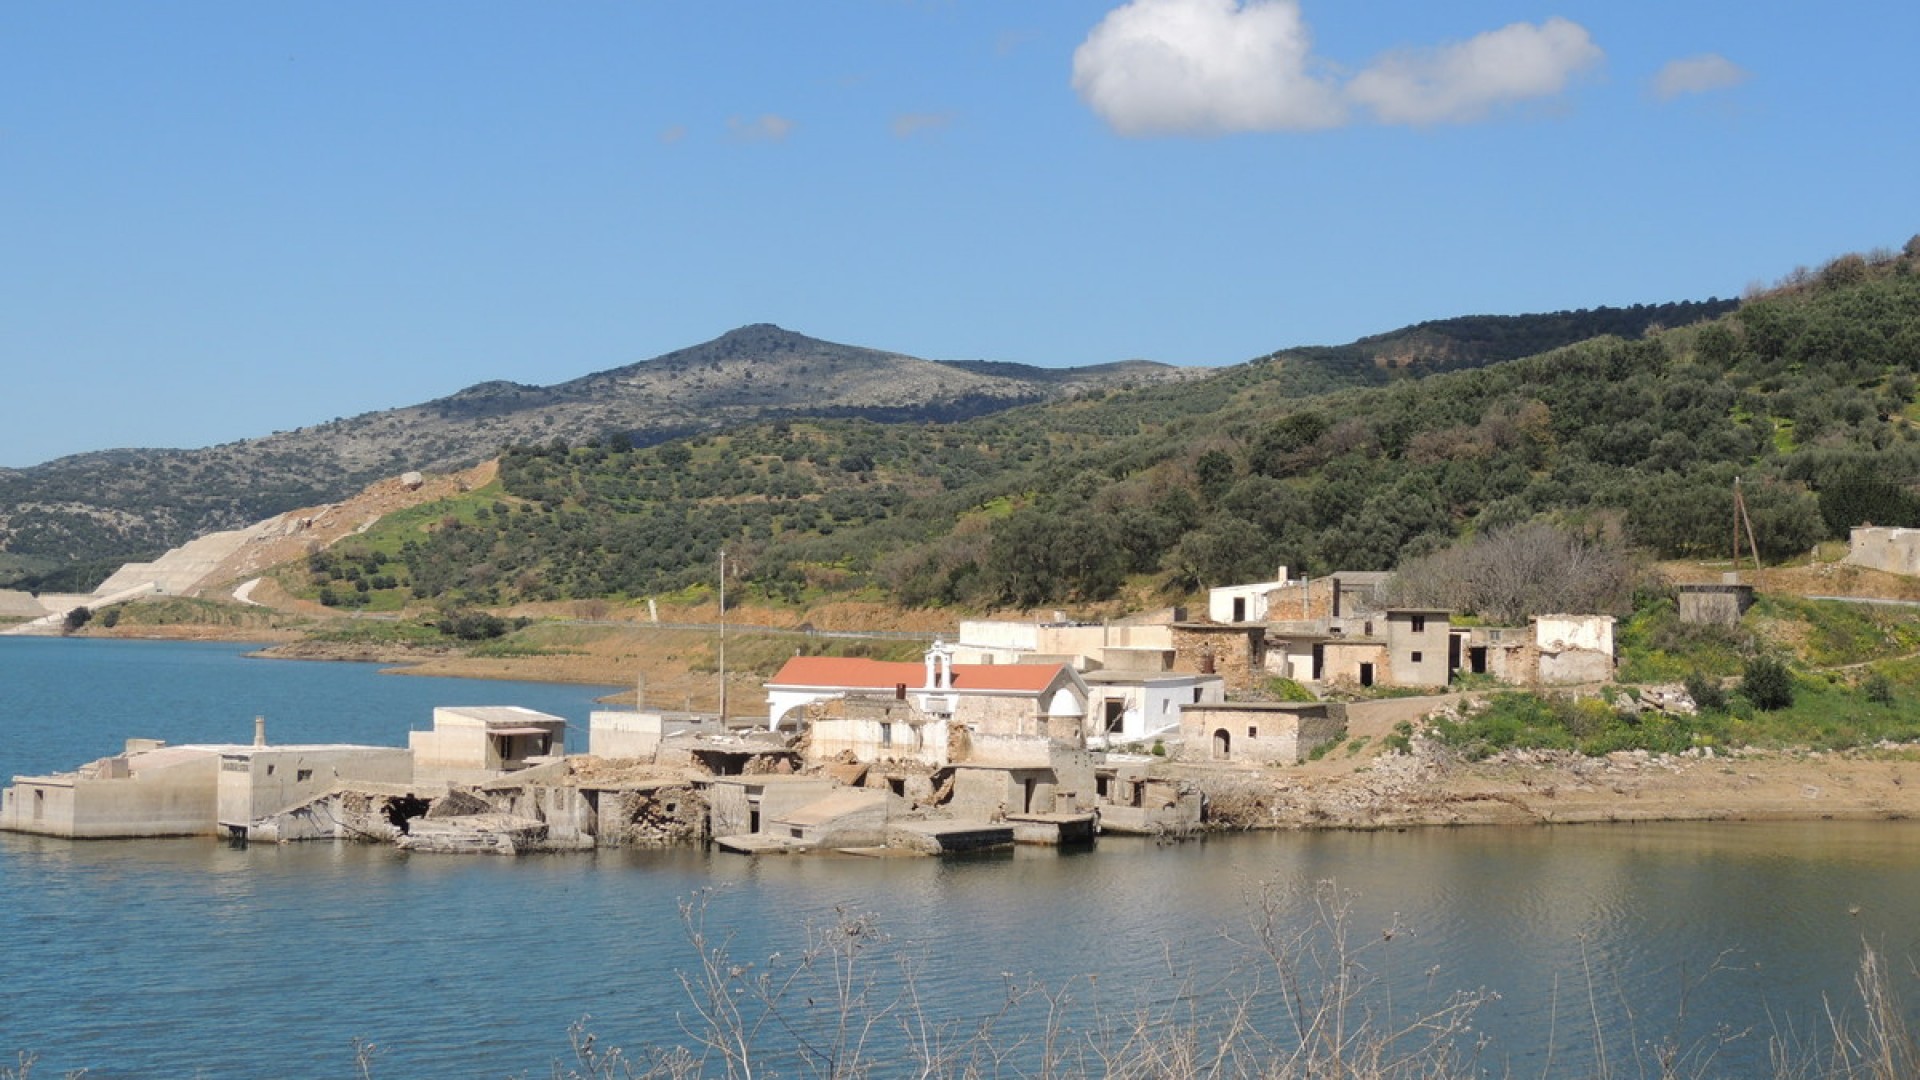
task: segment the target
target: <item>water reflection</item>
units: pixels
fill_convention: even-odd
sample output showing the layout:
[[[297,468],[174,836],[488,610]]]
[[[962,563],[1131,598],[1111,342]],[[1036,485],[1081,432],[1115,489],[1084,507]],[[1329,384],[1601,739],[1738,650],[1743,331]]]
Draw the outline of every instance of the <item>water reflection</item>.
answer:
[[[231,848],[214,840],[67,842],[0,833],[0,1061],[23,1048],[41,1051],[43,1073],[89,1067],[94,1075],[275,1076],[349,1072],[353,1037],[381,1044],[380,1076],[537,1075],[566,1050],[566,1025],[591,1012],[604,1044],[684,1042],[688,1003],[677,976],[694,962],[680,905],[704,895],[706,924],[743,963],[795,952],[810,926],[830,925],[843,911],[872,912],[890,941],[876,970],[899,986],[898,956],[912,961],[917,998],[935,1020],[965,1026],[1005,1006],[1009,987],[1037,980],[1088,1008],[1210,1011],[1275,976],[1244,950],[1266,889],[1289,928],[1314,918],[1317,882],[1333,881],[1352,898],[1348,925],[1382,1002],[1404,1016],[1476,987],[1500,993],[1481,1018],[1494,1073],[1576,1072],[1593,1057],[1592,1008],[1613,1051],[1669,1035],[1690,1045],[1724,1026],[1758,1033],[1721,1051],[1721,1075],[1765,1072],[1765,1037],[1778,1022],[1818,1031],[1825,999],[1847,1001],[1862,941],[1875,944],[1901,973],[1920,951],[1920,927],[1904,917],[1920,888],[1919,825],[1815,823],[1628,825],[1238,836],[1168,846],[1111,836],[1090,853],[1040,851],[957,861],[739,857],[692,852],[610,852],[513,860],[409,857],[384,847],[325,844]],[[283,736],[395,743],[438,702],[511,701],[584,720],[593,691],[387,678],[364,666],[241,661],[237,647],[10,641],[0,645],[0,718],[10,729],[0,775],[68,766],[113,750],[124,736],[248,738],[256,710]]]
[[[1481,1019],[1498,1059],[1525,1073],[1592,1054],[1587,1010],[1597,1007],[1612,1039],[1707,1038],[1717,1025],[1765,1030],[1770,1018],[1817,1017],[1823,994],[1845,998],[1863,938],[1897,958],[1920,954],[1902,905],[1920,883],[1911,851],[1920,831],[1907,824],[1818,823],[1789,825],[1655,825],[1241,836],[1170,846],[1109,837],[1091,854],[1024,850],[1010,856],[950,861],[819,858],[751,859],[691,852],[618,852],[513,860],[407,857],[386,848],[329,844],[235,848],[206,840],[78,843],[0,836],[8,902],[0,919],[8,979],[0,987],[0,1049],[37,1047],[54,1068],[272,1076],[290,1061],[345,1062],[353,1036],[382,1043],[390,1076],[471,1075],[534,1069],[563,1052],[566,1025],[590,1012],[607,1042],[683,1041],[687,1004],[676,973],[693,963],[680,904],[703,895],[705,921],[741,961],[762,962],[847,912],[874,912],[892,955],[911,959],[919,998],[941,1018],[968,1023],[1003,1006],[1009,984],[1046,983],[1086,1005],[1160,1010],[1251,988],[1260,968],[1243,950],[1265,890],[1290,926],[1315,918],[1317,882],[1333,880],[1351,902],[1348,927],[1396,1010],[1418,1010],[1465,988],[1499,992]],[[1764,1038],[1723,1050],[1727,1063],[1764,1061]]]

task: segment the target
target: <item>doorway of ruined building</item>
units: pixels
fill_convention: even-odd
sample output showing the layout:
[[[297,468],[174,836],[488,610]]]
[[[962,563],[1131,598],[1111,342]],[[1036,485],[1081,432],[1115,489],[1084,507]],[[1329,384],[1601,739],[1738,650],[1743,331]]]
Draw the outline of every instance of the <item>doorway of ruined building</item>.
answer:
[[[1375,664],[1362,662],[1359,666],[1358,684],[1363,687],[1372,687],[1375,682]]]
[[[403,834],[409,833],[411,822],[426,815],[430,804],[428,799],[412,795],[404,795],[387,800],[384,807],[384,816],[388,823],[395,827]]]
[[[887,777],[886,782],[889,791],[894,795],[904,798],[906,795],[906,781],[905,777]]]
[[[1483,646],[1473,646],[1468,648],[1468,667],[1471,674],[1482,675],[1487,673],[1487,648]]]
[[[1124,726],[1125,700],[1108,699],[1103,703],[1105,731],[1109,734],[1122,733]]]
[[[1216,730],[1213,736],[1213,755],[1216,760],[1226,760],[1230,758],[1231,748],[1231,735],[1226,729],[1222,728]]]
[[[1023,790],[1022,801],[1022,813],[1033,813],[1037,783],[1035,779],[1029,778],[1022,781]]]
[[[1247,600],[1243,597],[1235,597],[1232,602],[1232,622],[1241,623],[1247,621]]]

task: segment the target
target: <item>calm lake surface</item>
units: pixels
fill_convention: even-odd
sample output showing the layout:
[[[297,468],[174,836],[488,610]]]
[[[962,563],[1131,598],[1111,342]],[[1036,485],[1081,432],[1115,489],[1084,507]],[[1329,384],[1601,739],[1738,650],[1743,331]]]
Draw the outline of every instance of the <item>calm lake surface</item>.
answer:
[[[1349,901],[1345,924],[1371,1007],[1403,1019],[1440,1007],[1455,990],[1497,992],[1473,1020],[1488,1075],[1587,1075],[1601,1055],[1628,1076],[1636,1049],[1673,1039],[1729,1078],[1763,1074],[1773,1035],[1818,1036],[1825,1002],[1856,1012],[1851,984],[1864,941],[1906,973],[1920,953],[1920,825],[1817,822],[1787,825],[1695,824],[1233,836],[1175,845],[1108,837],[1091,852],[1032,851],[959,861],[621,852],[510,859],[407,856],[385,848],[342,844],[234,847],[215,840],[69,842],[0,834],[0,1064],[35,1050],[38,1075],[266,1077],[355,1076],[354,1039],[375,1043],[374,1074],[385,1078],[544,1075],[569,1058],[567,1027],[587,1015],[602,1046],[679,1045],[693,1014],[680,975],[698,971],[681,905],[703,904],[705,929],[756,970],[789,970],[813,929],[868,912],[885,939],[862,957],[880,1000],[895,1000],[907,962],[918,1006],[882,1021],[882,1042],[912,1013],[958,1035],[1037,983],[1067,1005],[1082,1043],[1105,1017],[1222,1017],[1224,1003],[1274,981],[1248,943],[1265,895],[1289,930],[1314,928],[1327,880]],[[0,639],[0,776],[63,769],[115,751],[126,736],[248,742],[257,712],[275,741],[403,742],[437,704],[522,704],[584,723],[597,689],[381,676],[372,666],[245,660],[238,645]],[[1007,1037],[1038,1037],[1046,999],[1028,996],[999,1023]],[[1264,1003],[1261,1028],[1277,1032],[1283,1017]]]

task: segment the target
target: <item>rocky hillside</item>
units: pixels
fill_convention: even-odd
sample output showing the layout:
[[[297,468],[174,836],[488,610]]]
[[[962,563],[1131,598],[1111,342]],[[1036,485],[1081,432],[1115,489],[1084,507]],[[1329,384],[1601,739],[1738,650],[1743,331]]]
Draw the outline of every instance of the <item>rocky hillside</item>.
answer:
[[[0,470],[0,549],[22,573],[78,561],[103,563],[150,556],[204,532],[241,527],[292,508],[335,500],[375,480],[409,470],[444,471],[472,465],[511,445],[600,440],[642,445],[772,417],[864,417],[888,421],[958,419],[1081,392],[1182,379],[1202,372],[1145,362],[1054,370],[1011,364],[945,363],[817,340],[767,324],[743,327],[701,345],[549,387],[487,381],[438,400],[198,450],[123,449],[76,455],[25,470]]]
[[[1286,399],[1493,364],[1601,335],[1635,338],[1657,326],[1677,326],[1719,314],[1731,305],[1711,301],[1514,316],[1477,316],[1423,323],[1342,346],[1290,348],[1225,370],[1181,368],[1141,361],[1056,370],[999,362],[940,362],[813,339],[766,324],[746,326],[700,345],[548,387],[489,381],[433,401],[198,450],[123,449],[77,455],[24,470],[0,470],[0,585],[84,592],[120,562],[148,558],[206,532],[239,528],[289,510],[339,499],[378,479],[413,470],[443,473],[489,459],[506,447],[599,441],[611,447],[646,446],[684,435],[730,430],[762,420],[852,418],[891,422],[959,421],[1033,403],[1105,396],[1107,391],[1182,383],[1196,388],[1177,408],[1210,413],[1253,381]],[[1108,426],[1138,431],[1148,420],[1113,411]],[[1163,398],[1135,398],[1144,407],[1160,409]]]

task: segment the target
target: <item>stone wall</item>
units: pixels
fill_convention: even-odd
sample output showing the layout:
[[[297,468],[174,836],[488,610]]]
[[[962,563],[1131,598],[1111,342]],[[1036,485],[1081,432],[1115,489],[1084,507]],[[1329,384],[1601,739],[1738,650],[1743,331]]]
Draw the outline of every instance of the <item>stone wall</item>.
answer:
[[[1187,673],[1216,674],[1222,677],[1229,691],[1250,689],[1264,680],[1264,632],[1258,628],[1217,627],[1189,623],[1174,626],[1172,633],[1172,643],[1175,656],[1174,670]]]
[[[1734,584],[1693,584],[1677,586],[1679,618],[1684,623],[1692,623],[1737,626],[1754,599],[1754,588],[1748,585]]]
[[[588,754],[606,759],[651,761],[657,753],[664,731],[664,717],[660,713],[604,710],[590,712]]]
[[[1863,526],[1851,529],[1849,552],[1844,561],[1851,564],[1908,576],[1920,576],[1920,530],[1913,529]]]

